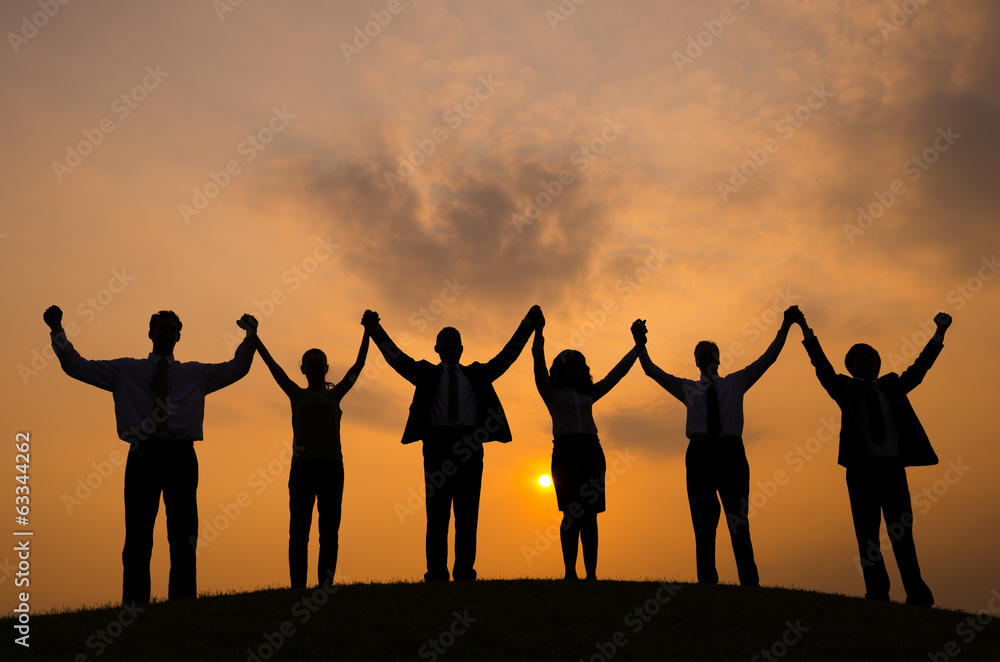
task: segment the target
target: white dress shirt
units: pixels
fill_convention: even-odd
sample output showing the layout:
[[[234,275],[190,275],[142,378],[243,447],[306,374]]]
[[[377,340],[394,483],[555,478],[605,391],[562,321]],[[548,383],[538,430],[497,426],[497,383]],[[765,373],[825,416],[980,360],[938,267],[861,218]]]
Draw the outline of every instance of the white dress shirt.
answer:
[[[227,362],[214,364],[175,361],[172,355],[165,357],[168,362],[167,422],[164,429],[158,431],[154,417],[155,395],[152,383],[160,355],[150,353],[146,359],[124,358],[109,360],[89,360],[82,358],[66,337],[63,331],[51,333],[52,345],[66,374],[86,383],[112,392],[119,437],[126,442],[178,440],[183,441],[203,440],[204,403],[206,395],[234,383],[248,373],[254,354],[254,345],[246,338],[236,350],[234,358]]]

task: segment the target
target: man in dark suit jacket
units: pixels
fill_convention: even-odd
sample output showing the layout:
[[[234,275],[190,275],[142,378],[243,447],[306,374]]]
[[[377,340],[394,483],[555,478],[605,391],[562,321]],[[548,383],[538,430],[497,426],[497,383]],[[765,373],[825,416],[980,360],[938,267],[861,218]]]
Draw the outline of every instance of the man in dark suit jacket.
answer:
[[[805,338],[803,342],[821,384],[841,408],[842,416],[838,463],[846,468],[846,477],[867,599],[888,601],[890,583],[880,548],[880,528],[883,515],[909,604],[932,606],[933,594],[921,577],[912,534],[913,514],[904,467],[935,465],[938,459],[907,397],[908,392],[919,385],[941,351],[944,335],[952,320],[948,314],[940,313],[934,319],[937,331],[911,366],[900,375],[892,372],[879,377],[880,357],[874,349],[864,344],[854,345],[845,356],[845,364],[852,376],[837,374],[823,352],[818,340],[803,318],[800,322]]]
[[[541,314],[540,307],[534,306],[498,355],[486,363],[459,364],[463,349],[460,333],[449,326],[439,331],[434,349],[442,361],[437,364],[414,360],[399,349],[381,327],[377,313],[366,311],[362,322],[391,367],[416,388],[401,442],[405,445],[422,439],[423,449],[427,522],[426,543],[427,570],[424,581],[446,581],[450,578],[447,563],[447,539],[452,506],[455,514],[455,561],[452,575],[455,580],[475,580],[477,575],[474,568],[483,466],[483,443],[490,441],[508,442],[513,438],[503,409],[492,383],[514,363],[532,334],[534,317]]]

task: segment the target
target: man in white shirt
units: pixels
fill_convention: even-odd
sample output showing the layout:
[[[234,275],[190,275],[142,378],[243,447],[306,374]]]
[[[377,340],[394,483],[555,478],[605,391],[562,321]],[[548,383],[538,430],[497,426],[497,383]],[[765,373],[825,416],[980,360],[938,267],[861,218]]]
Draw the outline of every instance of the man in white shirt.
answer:
[[[180,339],[181,322],[173,311],[161,311],[151,316],[148,336],[152,342],[152,352],[144,359],[85,360],[73,347],[62,328],[62,310],[52,305],[42,317],[51,330],[52,345],[64,371],[71,377],[113,393],[119,438],[130,444],[124,480],[125,522],[126,534],[123,552],[123,604],[150,602],[150,562],[153,544],[153,531],[162,493],[166,514],[170,561],[168,599],[196,597],[196,553],[198,529],[197,499],[198,465],[193,443],[202,439],[205,395],[234,383],[248,373],[254,353],[253,337],[258,323],[251,315],[244,315],[237,324],[248,334],[230,361],[216,364],[174,361],[173,348]]]
[[[719,377],[720,352],[714,342],[700,341],[695,348],[695,362],[701,373],[698,381],[675,377],[663,371],[650,360],[646,347],[646,330],[643,320],[637,320],[633,332],[644,372],[687,407],[686,436],[690,439],[686,454],[686,484],[696,542],[697,579],[701,583],[718,583],[715,561],[715,543],[720,514],[720,498],[727,521],[741,586],[759,586],[759,576],[754,557],[748,522],[745,513],[749,501],[750,473],[742,437],[744,424],[743,396],[776,360],[785,342],[789,328],[801,315],[794,305],[785,310],[783,322],[774,340],[761,357],[745,368],[724,377]]]

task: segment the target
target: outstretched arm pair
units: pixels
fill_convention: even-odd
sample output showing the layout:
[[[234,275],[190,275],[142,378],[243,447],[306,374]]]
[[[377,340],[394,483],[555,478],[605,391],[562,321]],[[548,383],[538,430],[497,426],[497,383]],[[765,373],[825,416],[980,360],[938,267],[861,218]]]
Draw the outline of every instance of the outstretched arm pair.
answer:
[[[257,322],[253,320],[253,332],[252,340],[258,352],[278,385],[290,399],[301,389],[296,383],[290,379],[282,368],[273,358],[256,332]],[[340,382],[333,387],[334,398],[340,399],[352,388],[364,366],[369,346],[369,334],[367,328],[363,335],[360,348],[355,362],[348,370]],[[241,322],[240,327],[246,328]]]

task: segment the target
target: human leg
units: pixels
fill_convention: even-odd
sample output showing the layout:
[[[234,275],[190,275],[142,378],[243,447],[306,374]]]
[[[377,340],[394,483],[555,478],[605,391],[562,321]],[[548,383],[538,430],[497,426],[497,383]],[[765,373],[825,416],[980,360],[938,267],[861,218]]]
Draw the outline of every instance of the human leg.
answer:
[[[715,564],[715,542],[720,512],[711,454],[703,448],[699,448],[699,442],[693,441],[688,446],[685,460],[686,466],[686,485],[696,543],[696,562],[698,583],[718,583],[718,575]]]
[[[162,451],[163,494],[170,559],[168,590],[168,599],[195,598],[197,591],[196,569],[198,525],[197,488],[199,477],[198,463],[195,451],[193,445]]]
[[[339,550],[339,529],[341,522],[344,485],[344,468],[342,463],[330,460],[321,460],[321,474],[317,490],[317,500],[319,539],[319,583],[323,586],[332,585],[336,570]]]
[[[151,451],[129,451],[124,478],[125,540],[122,553],[123,579],[122,603],[145,604],[149,602],[151,590],[150,563],[153,546],[153,532],[160,501],[161,489],[157,468],[157,459]],[[191,543],[196,545],[197,539]]]
[[[292,463],[289,474],[288,488],[289,492],[289,532],[288,555],[290,583],[293,588],[304,588],[307,582],[308,560],[308,545],[311,526],[313,508],[316,497],[316,493],[309,467],[309,459]]]

